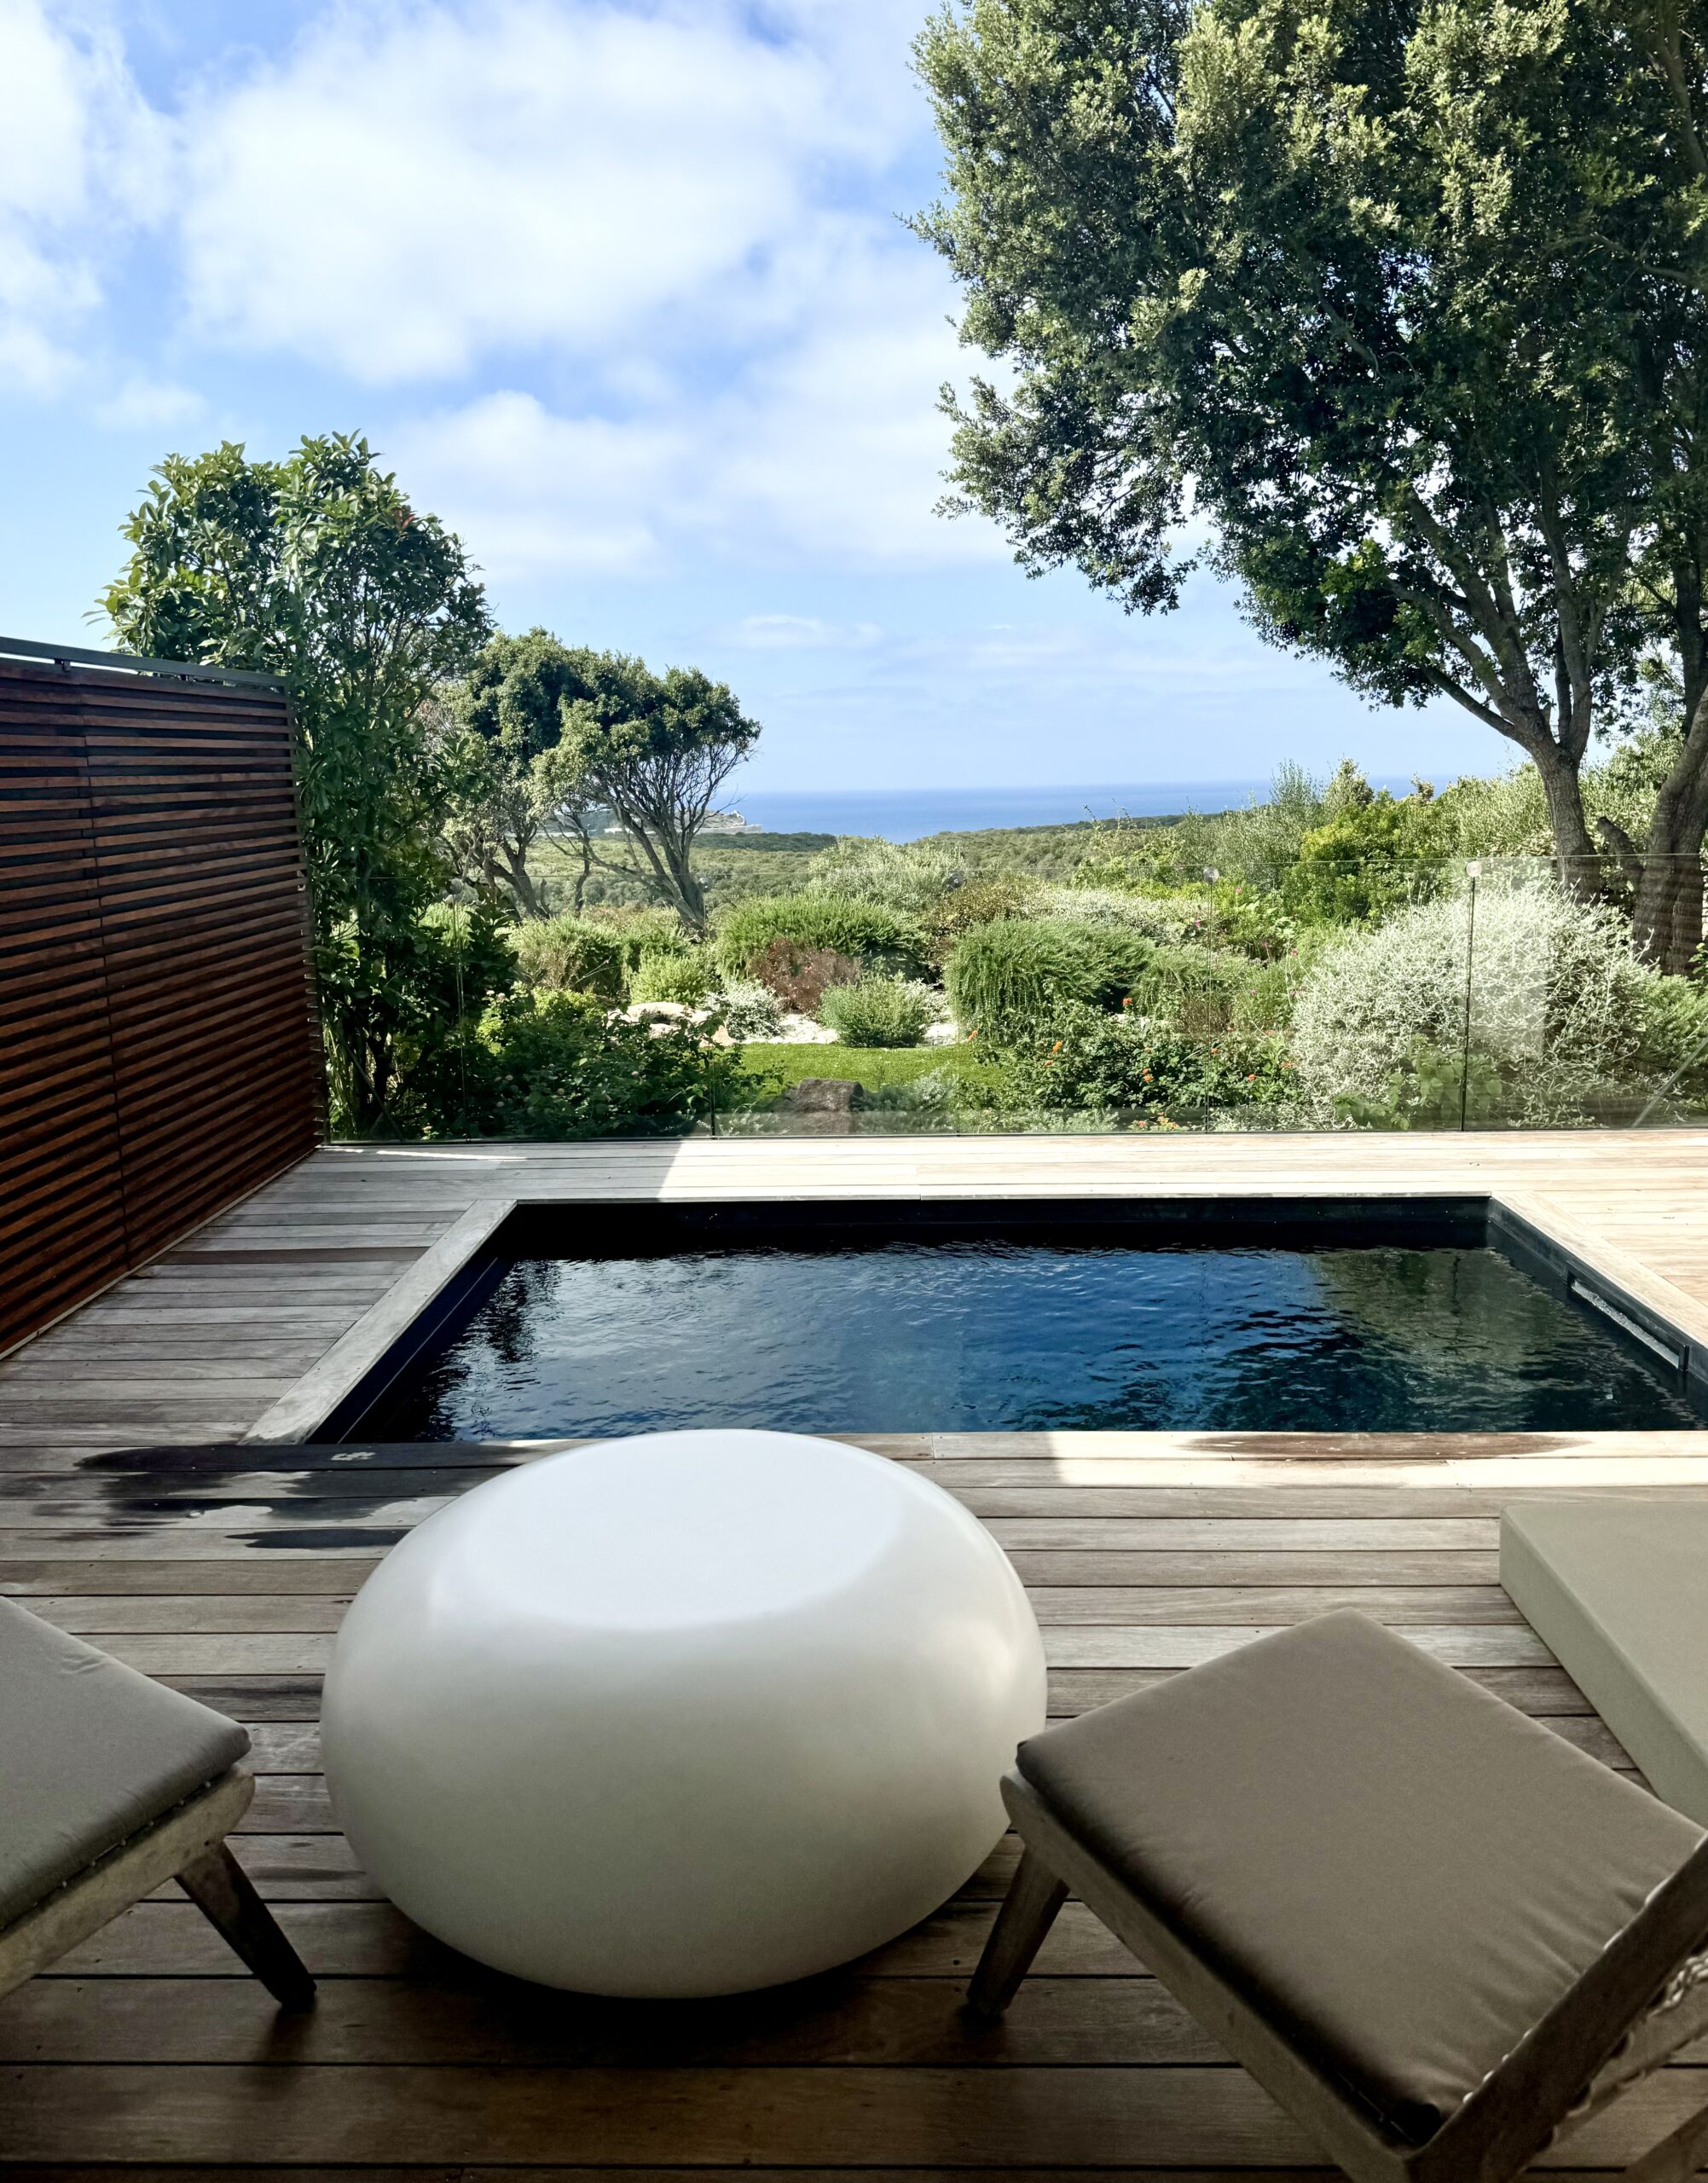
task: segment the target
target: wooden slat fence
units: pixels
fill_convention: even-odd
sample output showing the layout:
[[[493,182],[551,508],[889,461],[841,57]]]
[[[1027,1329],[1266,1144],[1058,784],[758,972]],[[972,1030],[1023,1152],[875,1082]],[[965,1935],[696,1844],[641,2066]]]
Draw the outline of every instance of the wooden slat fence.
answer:
[[[309,1152],[324,1131],[324,1094],[292,785],[289,711],[281,689],[0,657],[0,1351],[5,1350]]]

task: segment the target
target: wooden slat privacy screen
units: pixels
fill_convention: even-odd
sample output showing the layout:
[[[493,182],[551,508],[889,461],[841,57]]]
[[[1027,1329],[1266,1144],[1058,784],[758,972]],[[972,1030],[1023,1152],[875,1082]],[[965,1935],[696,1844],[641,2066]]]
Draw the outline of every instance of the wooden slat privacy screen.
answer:
[[[324,1091],[308,953],[286,698],[271,686],[189,680],[0,657],[0,1351],[28,1335],[309,1151],[323,1132]]]

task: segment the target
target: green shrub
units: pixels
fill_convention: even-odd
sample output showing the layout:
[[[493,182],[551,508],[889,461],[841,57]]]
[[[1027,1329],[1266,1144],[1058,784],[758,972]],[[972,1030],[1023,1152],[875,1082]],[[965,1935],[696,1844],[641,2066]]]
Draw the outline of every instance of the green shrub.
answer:
[[[1035,1038],[1006,1056],[997,1100],[1005,1110],[1110,1114],[1175,1110],[1193,1113],[1283,1103],[1296,1096],[1292,1067],[1279,1041],[1232,1035],[1214,1039],[1195,1037],[1137,1018],[1129,1010],[1112,1014],[1081,1005],[1060,1013],[1052,1036]]]
[[[437,903],[414,921],[386,932],[358,935],[349,924],[334,930],[316,953],[321,1010],[338,1020],[340,1036],[327,1045],[333,1134],[410,1138],[465,1136],[476,1131],[486,1055],[480,1034],[481,1018],[491,996],[509,987],[517,975],[510,929],[489,902],[467,908]]]
[[[941,960],[962,935],[980,925],[1025,916],[1034,907],[1041,894],[1038,884],[1024,874],[997,871],[976,873],[941,895],[925,918],[927,931],[937,959]]]
[[[958,943],[947,964],[947,985],[955,1017],[964,1030],[997,1040],[1022,1039],[1055,1021],[1062,1008],[1078,1004],[1111,1008],[1124,999],[1149,966],[1155,951],[1137,932],[1053,919],[1009,919],[977,927]]]
[[[776,995],[759,980],[728,980],[714,997],[713,1005],[730,1037],[741,1041],[763,1041],[775,1039],[782,1029],[782,1012]]]
[[[1469,964],[1469,1050],[1500,1082],[1506,1120],[1536,1126],[1578,1120],[1603,1088],[1653,1081],[1668,1002],[1653,996],[1659,981],[1634,958],[1628,925],[1605,905],[1583,901],[1549,882],[1505,891],[1485,884],[1478,891],[1473,947],[1468,898],[1461,895],[1414,906],[1379,928],[1346,935],[1318,957],[1305,979],[1294,1016],[1293,1046],[1304,1089],[1325,1120],[1351,1114],[1350,1101],[1405,1110],[1421,1054],[1464,1052]],[[1441,1095],[1419,1078],[1414,1103],[1433,1109]]]
[[[813,1044],[755,1044],[739,1050],[743,1068],[773,1076],[789,1087],[810,1076],[860,1082],[869,1091],[879,1086],[910,1083],[926,1074],[947,1072],[967,1086],[981,1086],[992,1073],[992,1064],[975,1048],[964,1045],[895,1049],[853,1049],[837,1043]]]
[[[1638,1067],[1676,1104],[1697,1107],[1708,1101],[1708,993],[1688,978],[1654,975],[1642,987]]]
[[[919,981],[866,976],[857,984],[831,987],[822,994],[819,1017],[848,1046],[877,1048],[917,1046],[935,1012],[931,990]]]
[[[1236,1030],[1266,1034],[1285,1030],[1290,1023],[1303,976],[1296,957],[1284,961],[1248,965],[1240,989],[1234,995],[1230,1026]]]
[[[1198,945],[1157,948],[1147,967],[1131,988],[1134,1013],[1194,1035],[1216,1035],[1230,1028],[1239,996],[1248,982],[1251,966],[1247,959]]]
[[[669,1001],[696,1007],[705,1000],[714,983],[704,958],[691,952],[661,952],[650,950],[641,954],[628,983],[629,1002]]]
[[[1262,961],[1274,961],[1288,955],[1296,945],[1297,927],[1280,892],[1252,888],[1241,882],[1224,882],[1216,887],[1213,899],[1212,929],[1216,944]]]
[[[625,976],[633,976],[644,954],[688,954],[692,946],[675,912],[651,905],[594,911],[590,920],[613,935],[621,950]]]
[[[928,967],[925,937],[916,924],[880,902],[825,892],[756,898],[733,906],[719,919],[716,944],[719,963],[727,976],[752,976],[756,958],[779,939],[800,949],[827,949],[852,959],[867,970],[914,976]]]
[[[1432,900],[1440,889],[1442,861],[1452,847],[1452,830],[1438,803],[1420,794],[1398,801],[1385,790],[1364,802],[1349,801],[1326,823],[1305,834],[1297,862],[1285,876],[1281,889],[1285,907],[1298,918],[1335,924],[1375,924],[1415,903]]]
[[[608,926],[565,915],[546,920],[530,920],[515,928],[510,935],[523,979],[530,985],[546,989],[588,993],[612,1005],[622,999],[624,989],[624,950],[619,939]]]
[[[598,1004],[581,995],[521,991],[497,1002],[481,1027],[489,1055],[478,1134],[514,1138],[566,1138],[669,1132],[686,1127],[717,1105],[737,1104],[744,1080],[733,1050],[714,1044],[707,1030],[678,1021],[657,1028],[609,1016]]]
[[[964,860],[941,842],[921,841],[901,844],[877,837],[844,837],[814,859],[808,871],[809,892],[881,904],[906,917],[922,919],[960,879]]]

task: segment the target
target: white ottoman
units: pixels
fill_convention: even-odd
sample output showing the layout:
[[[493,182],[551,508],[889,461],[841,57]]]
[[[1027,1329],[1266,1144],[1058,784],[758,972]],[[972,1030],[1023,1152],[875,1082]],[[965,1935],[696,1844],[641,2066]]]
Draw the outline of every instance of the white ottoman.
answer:
[[[605,1443],[538,1461],[482,1485],[421,1525],[368,1580],[343,1624],[326,1684],[323,1751],[334,1808],[361,1862],[419,1925],[482,1962],[541,1983],[603,1994],[657,1997],[725,1994],[796,1978],[851,1959],[906,1930],[964,1884],[1005,1830],[998,1781],[1045,1714],[1043,1645],[1022,1587],[991,1536],[950,1496],[887,1459],[828,1441],[761,1432],[680,1432]]]

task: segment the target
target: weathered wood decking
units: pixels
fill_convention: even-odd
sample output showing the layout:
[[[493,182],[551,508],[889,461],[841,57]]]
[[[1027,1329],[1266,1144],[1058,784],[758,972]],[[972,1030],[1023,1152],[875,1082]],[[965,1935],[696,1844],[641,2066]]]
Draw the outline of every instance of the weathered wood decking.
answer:
[[[1002,2026],[970,2029],[958,2003],[1010,1862],[1005,1852],[927,1925],[848,1972],[750,2001],[657,2008],[578,2001],[490,1977],[428,1942],[378,1896],[331,1824],[315,1741],[319,1679],[343,1606],[385,1546],[446,1497],[536,1450],[305,1450],[240,1439],[478,1197],[1146,1191],[1493,1190],[1708,1340],[1708,1134],[1630,1138],[877,1141],[326,1152],[0,1367],[0,1589],[250,1723],[263,1781],[239,1850],[323,1983],[312,2018],[281,2020],[186,1902],[149,1902],[0,2007],[0,2169],[60,2181],[272,2169],[350,2183],[360,2174],[472,2180],[519,2167],[585,2179],[761,2167],[780,2183],[884,2171],[888,2183],[1050,2170],[1064,2178],[1123,2168],[1193,2183],[1320,2170],[1293,2127],[1073,1905]],[[902,1436],[873,1444],[947,1486],[992,1526],[1033,1591],[1052,1664],[1051,1708],[1068,1712],[1144,1684],[1273,1626],[1355,1601],[1612,1764],[1624,1756],[1495,1584],[1496,1515],[1505,1499],[1542,1487],[1708,1490],[1708,1440],[1684,1433],[1451,1439],[1172,1435]],[[1698,2100],[1704,2051],[1566,2148],[1566,2174],[1622,2163]],[[167,1442],[179,1453],[111,1457]]]

